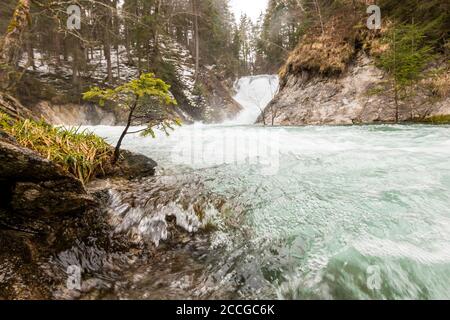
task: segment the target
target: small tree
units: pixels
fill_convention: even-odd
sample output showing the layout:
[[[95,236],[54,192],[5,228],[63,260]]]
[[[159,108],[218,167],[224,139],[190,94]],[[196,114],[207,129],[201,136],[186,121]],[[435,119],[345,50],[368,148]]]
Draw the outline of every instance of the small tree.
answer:
[[[169,91],[170,86],[162,80],[157,78],[152,73],[142,74],[138,79],[136,79],[112,89],[101,89],[97,87],[92,88],[83,94],[83,100],[98,101],[102,107],[106,101],[116,102],[128,111],[128,117],[126,126],[117,143],[112,161],[114,165],[119,160],[121,145],[125,136],[130,133],[136,133],[140,132],[145,136],[150,135],[155,137],[154,128],[161,129],[168,135],[168,129],[173,130],[173,125],[181,125],[181,121],[175,116],[174,108],[171,107],[178,104]],[[129,132],[131,125],[146,125],[145,129],[140,130],[133,132]]]
[[[386,43],[389,45],[389,49],[381,56],[379,62],[381,66],[393,76],[391,81],[394,94],[395,108],[395,122],[399,123],[399,102],[407,97],[407,89],[421,79],[423,70],[432,57],[432,47],[427,45],[423,29],[414,23],[407,25],[401,25],[393,28],[385,38]]]

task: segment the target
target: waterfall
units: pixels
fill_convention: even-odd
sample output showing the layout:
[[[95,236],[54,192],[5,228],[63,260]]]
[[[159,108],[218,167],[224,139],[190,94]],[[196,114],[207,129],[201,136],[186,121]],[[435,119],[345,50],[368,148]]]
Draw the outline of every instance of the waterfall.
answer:
[[[227,122],[227,124],[236,124],[240,125],[249,124],[254,124],[257,120],[262,111],[263,111],[277,93],[279,85],[279,80],[277,75],[259,75],[255,76],[242,77],[235,82],[234,88],[236,92],[236,94],[233,99],[241,105],[243,109],[240,114],[238,114],[236,118]]]

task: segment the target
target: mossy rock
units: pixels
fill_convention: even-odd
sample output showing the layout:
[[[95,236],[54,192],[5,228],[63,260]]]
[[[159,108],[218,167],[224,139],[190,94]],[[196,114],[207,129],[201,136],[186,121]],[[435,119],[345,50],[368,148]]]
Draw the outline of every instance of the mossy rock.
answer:
[[[433,124],[450,124],[450,115],[435,115],[437,116],[432,116],[425,119],[423,122]]]

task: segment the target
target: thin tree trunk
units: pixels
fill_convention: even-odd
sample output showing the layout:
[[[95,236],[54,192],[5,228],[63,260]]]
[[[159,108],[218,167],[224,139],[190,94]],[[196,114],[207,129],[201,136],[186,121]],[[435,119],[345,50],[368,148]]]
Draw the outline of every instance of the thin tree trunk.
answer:
[[[55,34],[55,46],[54,44],[55,51],[55,55],[57,68],[60,68],[61,66],[61,36],[58,30]]]
[[[138,60],[138,75],[139,77],[142,73],[142,58],[141,37],[139,33],[139,31],[136,36],[136,52]],[[141,17],[140,9],[137,7],[135,9],[135,16],[137,17]]]
[[[90,62],[89,48],[87,47],[85,47],[83,51],[84,55],[85,62],[88,63]]]
[[[119,48],[117,48],[116,50],[117,58],[116,56],[117,64],[117,77],[119,80],[120,81],[121,74],[120,71],[120,63]]]
[[[127,25],[125,27],[125,46],[128,63],[131,65],[133,60],[132,59],[130,47],[130,40],[129,29]]]
[[[127,124],[118,141],[116,145],[112,161],[112,164],[115,165],[119,159],[120,155],[120,150],[123,140],[127,134],[130,127],[131,127],[133,116],[133,114],[137,106],[138,101],[138,97],[136,95],[135,100],[135,101],[131,109],[128,117]]]
[[[276,110],[273,105],[269,108],[271,108],[271,126],[274,126],[274,124],[277,114]]]
[[[394,91],[395,109],[395,122],[398,123],[399,121],[399,108],[398,89],[396,80],[394,80]]]
[[[119,82],[120,80],[121,75],[120,70],[120,55],[119,57],[120,51],[120,40],[118,36],[116,36],[121,34],[120,33],[121,19],[118,13],[118,0],[114,0],[113,3],[114,13],[113,11],[114,17],[113,24],[114,34],[116,35],[114,40],[114,47],[116,51],[116,55],[117,73],[117,78]]]
[[[73,49],[72,47],[73,52],[72,71],[72,80],[74,89],[77,94],[81,93],[81,68],[82,58],[83,52],[78,38],[74,37],[73,38],[72,42],[73,44]]]
[[[319,0],[314,0],[314,5],[315,3],[316,8],[320,23],[321,27],[322,35],[323,35],[325,31],[324,32],[324,27],[321,11],[320,5],[318,1]]]
[[[35,61],[34,52],[31,35],[28,31],[27,33],[26,40],[27,54],[27,58],[28,60],[27,65],[32,67],[34,71],[35,69],[36,71]]]
[[[114,47],[118,53],[119,49],[119,41],[120,41],[117,35],[120,35],[121,18],[118,12],[118,0],[113,0],[113,13],[112,11],[113,20],[112,27],[114,31],[114,35],[116,35],[114,39]]]
[[[154,29],[154,44],[153,53],[155,61],[157,61],[157,58],[159,54],[159,34],[158,30],[159,26],[156,26]],[[158,18],[160,13],[161,7],[161,1],[157,0],[157,2],[155,8],[155,13],[157,24],[158,22]]]
[[[396,74],[397,68],[397,61],[396,42],[396,35],[395,24],[394,27],[394,39],[393,43],[394,57],[394,91],[395,111],[395,123],[399,123],[399,100],[397,78],[397,72]]]
[[[140,41],[140,36],[138,36],[137,41],[137,45],[136,43],[137,48],[138,62],[138,74],[141,75],[142,73],[142,59],[141,55],[142,53]]]
[[[195,47],[195,82],[197,82],[199,70],[199,32],[198,17],[198,13],[197,0],[192,0],[193,11],[194,17],[194,27]]]
[[[0,42],[0,88],[6,89],[12,85],[8,74],[17,67],[18,62],[20,59],[21,48],[23,39],[23,35],[30,22],[30,0],[18,0],[15,11],[6,31]]]
[[[263,109],[258,106],[258,107],[260,110],[263,123],[263,126],[266,126],[266,116],[265,109]]]
[[[108,17],[106,23],[104,30],[104,52],[105,58],[107,62],[107,81],[110,83],[114,82],[113,81],[112,69],[111,52],[111,41],[110,32],[109,27],[110,29],[110,20]]]
[[[146,47],[147,65],[147,73],[151,68],[152,56],[151,51],[151,47],[150,40],[148,39],[145,46]]]
[[[63,58],[64,62],[68,62],[68,51],[66,38],[64,38],[63,41]]]

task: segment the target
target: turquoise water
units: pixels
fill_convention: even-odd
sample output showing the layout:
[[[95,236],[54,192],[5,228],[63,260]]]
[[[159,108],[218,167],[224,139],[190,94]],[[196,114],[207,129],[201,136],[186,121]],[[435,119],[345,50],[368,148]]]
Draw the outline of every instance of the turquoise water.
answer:
[[[155,159],[160,164],[159,175],[168,175],[194,173],[200,176],[208,190],[227,199],[228,213],[221,221],[227,219],[233,223],[218,223],[218,227],[211,236],[210,252],[203,262],[206,271],[220,281],[220,286],[232,287],[236,297],[254,298],[307,299],[431,299],[450,298],[450,126],[373,126],[270,128],[247,126],[210,126],[196,125],[181,128],[168,138],[162,135],[154,140],[133,135],[126,138],[124,148],[145,154]],[[120,134],[119,127],[93,127],[94,131],[114,142]]]

